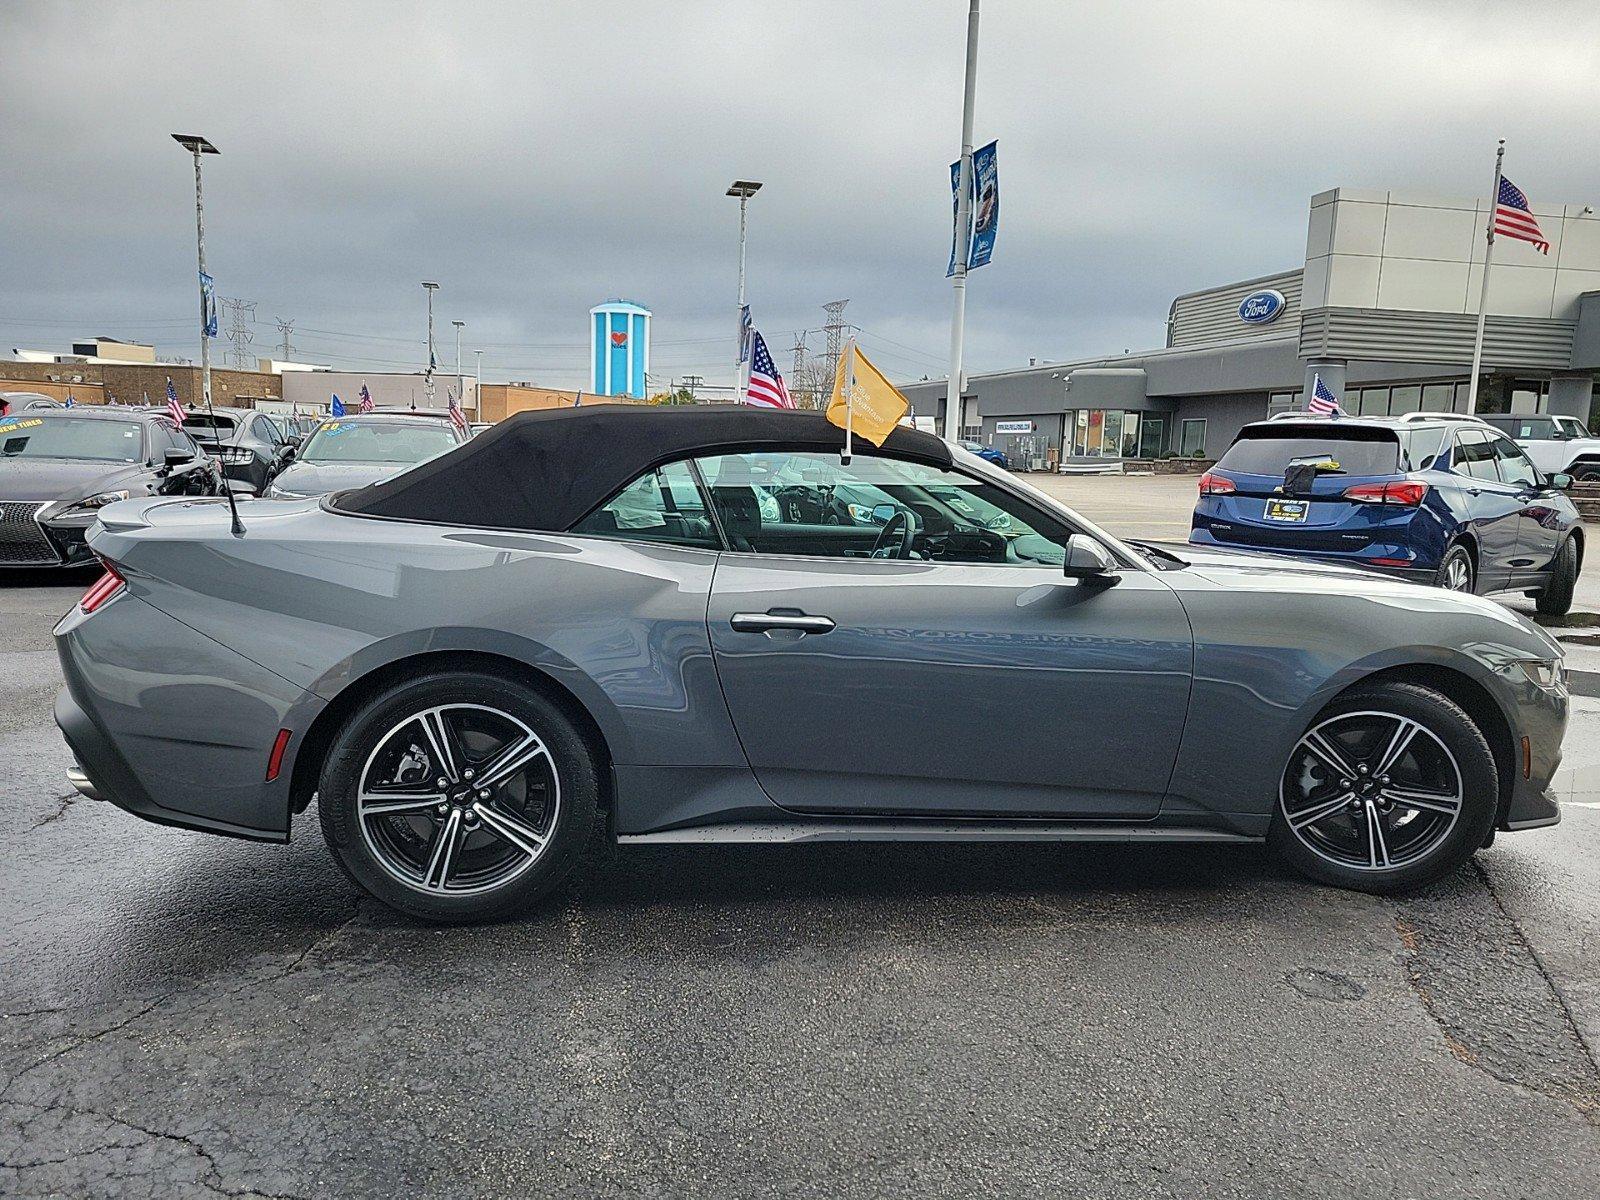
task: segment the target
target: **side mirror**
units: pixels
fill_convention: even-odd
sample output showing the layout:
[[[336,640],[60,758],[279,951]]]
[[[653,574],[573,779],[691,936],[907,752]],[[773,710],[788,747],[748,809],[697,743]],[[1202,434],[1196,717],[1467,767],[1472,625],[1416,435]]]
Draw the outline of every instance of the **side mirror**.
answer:
[[[1064,574],[1069,578],[1114,582],[1118,574],[1115,563],[1107,549],[1098,541],[1086,534],[1074,534],[1069,537],[1064,560]]]
[[[1569,473],[1557,472],[1550,475],[1548,479],[1549,486],[1560,491],[1567,491],[1573,483],[1573,478]]]
[[[872,518],[878,525],[885,525],[899,511],[895,505],[887,503],[875,505],[871,511]]]
[[[163,467],[169,471],[190,465],[195,460],[195,456],[180,447],[169,447],[164,450],[163,457]]]

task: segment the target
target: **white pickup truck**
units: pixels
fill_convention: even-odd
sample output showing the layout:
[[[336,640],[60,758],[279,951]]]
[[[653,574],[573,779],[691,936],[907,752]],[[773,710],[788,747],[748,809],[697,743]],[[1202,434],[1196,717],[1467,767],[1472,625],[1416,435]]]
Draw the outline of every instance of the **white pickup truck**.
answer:
[[[1567,473],[1577,480],[1600,481],[1600,440],[1578,418],[1541,414],[1479,414],[1481,419],[1509,436],[1523,448],[1539,470],[1547,477],[1556,473]]]

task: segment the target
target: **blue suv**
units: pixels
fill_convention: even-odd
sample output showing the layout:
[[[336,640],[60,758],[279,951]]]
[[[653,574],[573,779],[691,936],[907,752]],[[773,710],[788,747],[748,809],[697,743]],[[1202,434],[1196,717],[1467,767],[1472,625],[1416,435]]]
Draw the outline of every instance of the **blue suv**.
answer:
[[[1564,490],[1571,482],[1567,475],[1542,476],[1516,442],[1476,418],[1422,413],[1393,418],[1284,416],[1245,426],[1214,468],[1201,477],[1190,539],[1192,543],[1290,554],[1367,567],[1418,582],[1481,594],[1516,591],[1535,597],[1540,613],[1567,613],[1585,550],[1579,515]]]

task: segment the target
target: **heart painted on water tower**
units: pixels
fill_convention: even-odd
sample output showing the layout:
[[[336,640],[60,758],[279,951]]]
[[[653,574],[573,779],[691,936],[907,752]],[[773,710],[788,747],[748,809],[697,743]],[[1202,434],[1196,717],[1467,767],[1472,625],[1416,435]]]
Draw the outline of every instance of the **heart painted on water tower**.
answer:
[[[615,331],[610,335],[613,346],[618,347],[623,347],[627,341],[627,333],[623,331]]]

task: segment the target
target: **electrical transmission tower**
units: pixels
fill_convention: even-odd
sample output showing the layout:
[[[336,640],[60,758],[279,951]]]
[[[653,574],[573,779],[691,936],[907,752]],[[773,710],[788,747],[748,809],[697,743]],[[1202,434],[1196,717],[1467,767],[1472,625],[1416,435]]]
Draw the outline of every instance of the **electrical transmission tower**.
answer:
[[[691,403],[698,403],[697,390],[703,383],[703,376],[696,374],[689,374],[682,377],[682,386],[690,393]]]
[[[814,367],[808,360],[807,349],[808,330],[801,330],[796,333],[793,349],[793,358],[791,396],[798,408],[822,408],[817,386],[818,381],[811,377]]]
[[[847,298],[823,304],[827,320],[823,328],[826,339],[826,376],[830,390],[833,380],[837,377],[838,365],[842,353],[844,339],[849,327],[844,323],[842,313],[849,302]]]
[[[294,320],[278,317],[275,322],[282,339],[280,344],[281,360],[286,361],[293,361],[293,349],[291,340],[294,327]]]
[[[255,367],[249,347],[255,337],[250,326],[255,323],[256,302],[239,299],[222,298],[220,304],[228,316],[226,335],[231,345],[225,356],[237,369],[246,371]]]

